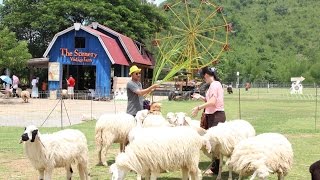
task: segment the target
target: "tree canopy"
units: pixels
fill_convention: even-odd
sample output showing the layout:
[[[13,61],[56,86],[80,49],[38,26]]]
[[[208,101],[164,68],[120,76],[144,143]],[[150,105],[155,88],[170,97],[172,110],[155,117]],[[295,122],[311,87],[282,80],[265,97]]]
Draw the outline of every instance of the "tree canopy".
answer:
[[[16,33],[19,40],[28,40],[29,49],[33,57],[41,57],[45,50],[48,44],[56,33],[63,30],[77,22],[86,25],[95,21],[107,26],[136,40],[142,41],[152,36],[155,32],[160,30],[166,23],[165,18],[161,15],[156,7],[148,4],[141,4],[141,1],[137,0],[110,0],[106,1],[98,0],[81,0],[76,2],[72,0],[8,0],[4,2],[4,6],[0,9],[1,19],[1,23],[6,26],[12,31]]]

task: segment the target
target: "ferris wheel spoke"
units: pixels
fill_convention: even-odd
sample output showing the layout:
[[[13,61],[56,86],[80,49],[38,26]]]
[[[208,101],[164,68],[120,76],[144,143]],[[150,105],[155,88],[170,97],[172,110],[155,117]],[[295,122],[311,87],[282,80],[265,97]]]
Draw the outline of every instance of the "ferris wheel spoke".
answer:
[[[174,26],[170,28],[172,28],[172,29],[183,32],[188,33],[188,31],[184,29],[179,28],[179,27]]]
[[[160,38],[157,38],[155,39],[160,41],[170,39],[170,40],[173,39],[177,39],[183,37],[183,35],[175,35],[171,36],[168,36]]]
[[[200,15],[200,13],[202,6],[203,3],[201,1],[199,7],[197,10],[195,19],[194,24],[195,25],[197,25]]]
[[[216,42],[222,45],[226,44],[225,43],[220,41],[213,38],[212,39],[207,37],[200,34],[197,34],[197,36],[203,38],[207,40]]]
[[[183,22],[179,16],[179,14],[178,16],[170,6],[169,8],[170,10],[174,15],[181,23],[186,29],[189,29],[185,23]]]
[[[209,32],[213,31],[227,27],[226,26],[226,24],[222,25],[219,25],[212,28],[204,28],[203,30],[199,30],[196,32],[201,33]]]
[[[196,25],[196,29],[198,29],[211,18],[213,18],[217,13],[217,11],[215,11],[208,16],[197,26]]]
[[[189,3],[185,2],[185,7],[188,21],[189,25],[189,30],[191,28],[191,24],[189,12],[188,8],[188,4]]]
[[[212,52],[209,52],[209,51],[197,37],[196,38],[197,42],[200,44],[207,54],[208,53],[211,57],[215,57],[210,53]]]

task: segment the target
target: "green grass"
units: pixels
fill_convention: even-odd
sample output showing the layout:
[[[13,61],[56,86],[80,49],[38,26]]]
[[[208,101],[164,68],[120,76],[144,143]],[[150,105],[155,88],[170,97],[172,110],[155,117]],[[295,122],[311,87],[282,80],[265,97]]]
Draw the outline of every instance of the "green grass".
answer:
[[[320,155],[319,150],[320,139],[319,126],[318,117],[315,119],[316,111],[320,111],[316,106],[315,96],[313,90],[305,90],[310,94],[298,95],[290,95],[288,89],[272,89],[268,92],[261,89],[251,89],[247,92],[241,90],[240,102],[241,112],[241,118],[249,121],[255,128],[258,134],[266,132],[278,132],[285,135],[293,145],[294,153],[294,163],[293,168],[289,173],[287,179],[299,180],[310,179],[310,175],[308,169],[311,163],[319,159]],[[35,179],[37,174],[23,154],[22,145],[18,144],[23,128],[9,127],[0,127],[0,177],[7,179]],[[85,133],[88,140],[88,144],[90,153],[90,169],[91,179],[110,179],[110,175],[107,168],[94,166],[97,162],[94,140],[94,131],[95,121],[90,121],[77,125],[71,126],[71,128],[78,129]],[[202,102],[196,101],[169,101],[163,100],[163,113],[181,111],[191,114],[191,109]],[[239,100],[238,91],[236,88],[233,95],[225,94],[225,109],[228,120],[239,118]],[[109,164],[114,163],[114,158],[118,152],[119,146],[115,143],[109,152],[107,158]],[[180,179],[182,173],[178,172],[163,173],[159,179]],[[200,165],[200,169],[204,170],[209,165],[209,159],[202,155]],[[64,169],[59,169],[54,172],[55,179],[64,179],[65,174]],[[39,132],[48,133],[59,130],[59,128],[41,128]],[[224,167],[223,180],[227,177],[226,167]],[[131,172],[127,179],[134,179],[135,175]],[[275,175],[271,175],[269,179],[277,179]],[[212,179],[212,177],[205,177],[202,179]],[[76,180],[78,177],[75,172]]]

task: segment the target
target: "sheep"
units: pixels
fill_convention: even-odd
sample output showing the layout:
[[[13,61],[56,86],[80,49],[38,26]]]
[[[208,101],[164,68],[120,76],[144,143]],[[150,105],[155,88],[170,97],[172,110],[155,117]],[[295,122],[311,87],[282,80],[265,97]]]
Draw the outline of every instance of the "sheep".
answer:
[[[222,168],[223,162],[223,156],[230,157],[233,151],[236,144],[245,139],[255,136],[255,130],[252,125],[248,122],[244,120],[231,120],[233,121],[228,121],[224,123],[220,123],[216,126],[209,128],[204,136],[206,138],[210,141],[212,149],[212,152],[211,157],[217,157],[220,159],[219,168],[217,179],[221,179]],[[230,168],[229,170],[229,180],[233,179],[232,178],[232,172]],[[208,154],[206,154],[209,158]]]
[[[205,134],[206,132],[206,130],[200,127],[200,121],[196,120],[193,120],[189,117],[185,115],[187,114],[183,112],[179,112],[173,113],[174,112],[169,112],[166,117],[170,124],[172,124],[176,126],[189,126],[196,130],[201,136]]]
[[[61,92],[61,97],[64,99],[68,99],[68,90],[66,89],[62,89]]]
[[[143,128],[135,135],[135,139],[126,147],[125,152],[120,153],[116,158],[115,163],[111,165],[109,170],[112,175],[112,179],[116,179],[119,180],[124,179],[128,171],[131,170],[135,171],[138,175],[138,180],[140,176],[150,178],[150,174],[152,179],[156,179],[159,175],[161,171],[182,169],[182,175],[184,180],[188,179],[188,174],[193,180],[201,179],[201,173],[198,166],[200,155],[200,150],[204,145],[210,153],[210,143],[201,136],[197,134],[194,130],[189,127],[152,127],[148,128]]]
[[[142,127],[154,127],[167,126],[171,126],[169,122],[162,116],[161,111],[161,103],[153,102],[150,106],[150,110],[142,110],[137,112],[136,118],[137,122],[137,126]]]
[[[235,172],[239,173],[239,180],[240,180],[242,176],[246,176],[253,175],[249,180],[253,180],[256,176],[261,179],[267,179],[270,173],[278,173],[278,180],[283,180],[288,173],[288,171],[292,168],[293,158],[293,152],[291,144],[286,137],[280,134],[276,133],[264,133],[247,139],[242,141],[236,145],[232,155],[228,163],[229,168],[232,168]]]
[[[27,102],[28,104],[28,101],[30,97],[30,92],[25,90],[23,91],[21,91],[20,96],[26,104]]]
[[[98,153],[98,166],[102,165],[107,166],[108,166],[107,162],[103,162],[102,159],[102,150],[105,150],[105,157],[106,155],[108,150],[113,143],[120,143],[120,151],[124,150],[125,143],[126,145],[128,141],[128,135],[131,129],[135,127],[136,123],[135,119],[132,115],[125,113],[120,113],[118,114],[105,114],[100,117],[96,123],[95,130],[95,140],[96,146]]]
[[[32,165],[38,170],[39,174],[39,179],[51,180],[53,168],[65,167],[67,174],[67,179],[71,179],[72,175],[72,169],[71,164],[76,162],[78,167],[80,178],[82,180],[89,179],[88,170],[88,152],[87,141],[85,135],[81,132],[79,130],[67,129],[56,132],[52,134],[41,134],[36,126],[32,125],[26,127],[24,132],[21,137],[21,143],[24,142],[24,147],[25,153],[31,162]]]

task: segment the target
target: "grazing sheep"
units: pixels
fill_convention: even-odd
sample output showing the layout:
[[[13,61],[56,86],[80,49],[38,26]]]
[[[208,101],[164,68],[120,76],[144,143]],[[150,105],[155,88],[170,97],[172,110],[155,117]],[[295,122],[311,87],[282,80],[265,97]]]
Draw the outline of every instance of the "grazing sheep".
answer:
[[[71,179],[72,175],[72,171],[71,164],[76,162],[78,167],[80,178],[81,180],[85,180],[89,178],[88,175],[88,153],[87,142],[86,138],[84,134],[78,130],[68,129],[56,132],[52,134],[45,134],[41,135],[37,127],[33,125],[26,127],[21,137],[21,142],[24,142],[24,148],[26,156],[28,157],[32,164],[39,172],[39,179],[51,180],[52,172],[54,168],[65,167],[67,174],[67,180]]]
[[[25,90],[23,91],[21,91],[20,96],[26,104],[27,102],[28,104],[28,101],[30,97],[30,92]]]
[[[223,156],[230,157],[233,151],[235,146],[240,142],[245,139],[255,136],[255,130],[252,125],[248,122],[244,120],[234,120],[230,121],[226,121],[225,123],[220,123],[216,126],[209,128],[204,136],[206,138],[209,140],[212,148],[212,155],[207,157],[217,157],[220,159],[219,168],[217,179],[221,179],[222,168],[223,162]],[[229,179],[231,180],[232,178],[232,172],[230,168],[229,170]]]
[[[280,134],[276,133],[264,133],[247,139],[242,141],[237,145],[236,145],[232,155],[228,163],[229,168],[232,168],[235,172],[239,173],[239,180],[240,180],[242,176],[246,176],[253,175],[249,180],[253,180],[256,176],[261,179],[267,179],[270,173],[278,173],[278,180],[283,180],[284,178],[292,167],[293,159],[293,151],[290,143],[287,138]]]
[[[117,156],[114,164],[110,166],[110,171],[112,174],[112,179],[120,180],[124,179],[128,171],[132,170],[139,174],[138,179],[142,176],[147,178],[156,179],[163,170],[175,170],[182,169],[182,179],[187,180],[190,174],[191,179],[196,180],[201,179],[201,173],[198,167],[200,156],[200,150],[204,145],[210,153],[210,143],[192,129],[189,127],[152,127],[150,128],[142,128],[136,134],[133,141],[126,147],[125,152],[121,153]]]
[[[128,142],[128,135],[132,128],[136,127],[136,122],[134,117],[132,115],[124,113],[121,113],[117,114],[105,114],[100,117],[96,123],[95,130],[95,138],[96,146],[98,153],[98,164],[96,165],[103,165],[108,166],[108,164],[107,163],[102,161],[102,152],[104,149],[105,153],[105,157],[106,155],[108,150],[113,143],[120,143],[120,151],[124,151],[124,147]]]

